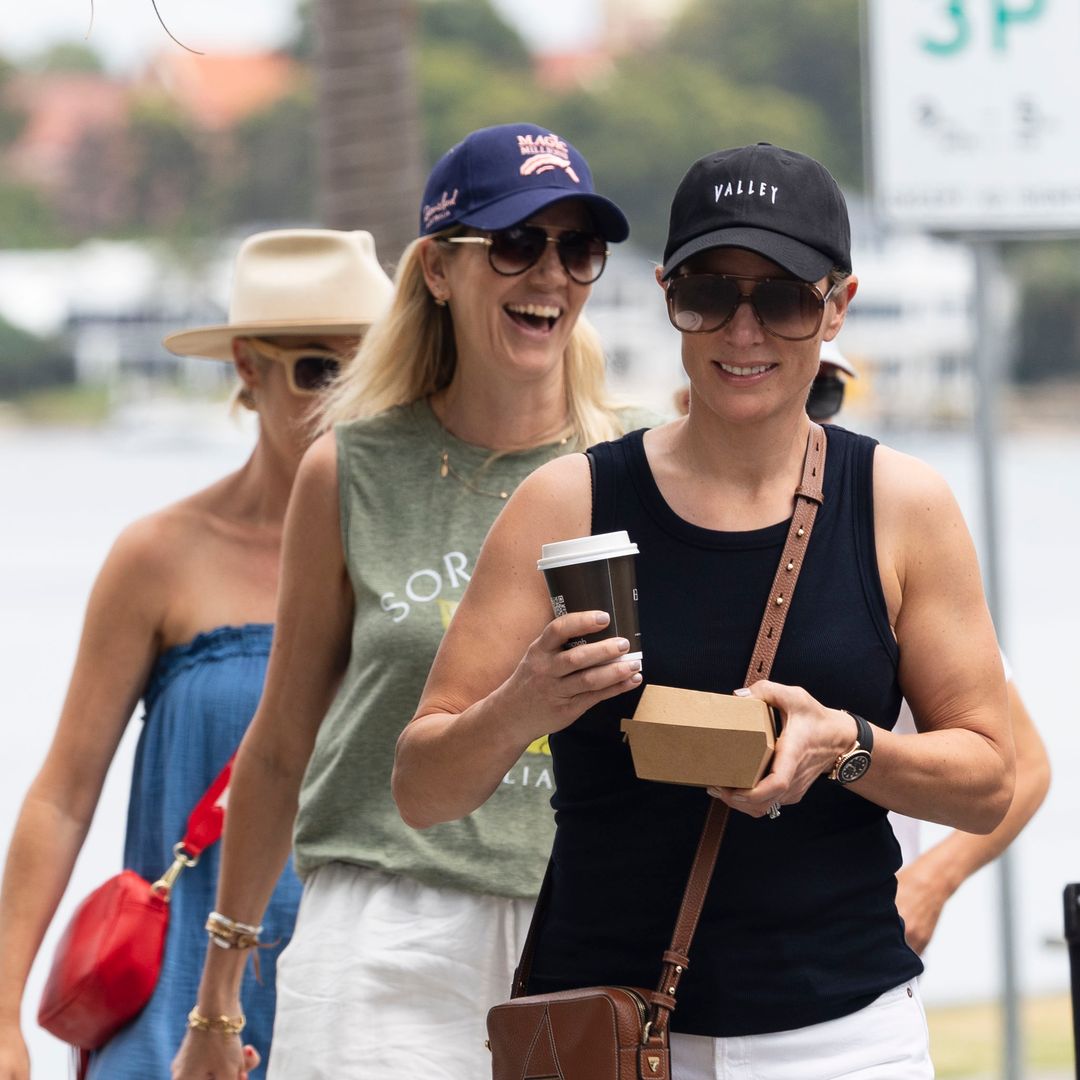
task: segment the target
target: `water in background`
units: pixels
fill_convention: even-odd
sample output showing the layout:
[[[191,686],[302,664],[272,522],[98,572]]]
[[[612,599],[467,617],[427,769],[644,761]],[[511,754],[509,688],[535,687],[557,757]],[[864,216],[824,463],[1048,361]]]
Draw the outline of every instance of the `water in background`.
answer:
[[[0,793],[0,855],[4,852],[25,789],[43,757],[60,708],[76,650],[82,615],[92,581],[115,536],[126,523],[215,479],[246,459],[252,432],[228,427],[217,417],[163,417],[88,434],[0,429],[0,699],[6,762]],[[1061,890],[1066,882],[1080,879],[1080,847],[1067,841],[1080,820],[1080,788],[1070,773],[1080,758],[1080,734],[1073,686],[1080,576],[1071,571],[1080,542],[1080,435],[1015,435],[1004,439],[1000,467],[1002,519],[999,542],[1004,586],[1002,638],[1024,696],[1049,746],[1056,779],[1044,808],[1014,848],[1022,984],[1027,993],[1065,990],[1068,978],[1066,951],[1045,942],[1061,935]],[[996,875],[990,867],[968,882],[947,908],[926,958],[925,995],[929,1003],[992,998],[999,978]],[[62,926],[75,903],[120,866],[127,789],[138,722],[129,727],[107,782],[99,810],[56,923]],[[975,448],[966,435],[908,434],[883,440],[932,463],[950,481],[978,539],[981,530]],[[36,1078],[65,1076],[65,1048],[35,1027],[34,1018],[46,965],[39,959],[28,987],[24,1017]],[[56,928],[48,935],[41,956],[51,956]]]

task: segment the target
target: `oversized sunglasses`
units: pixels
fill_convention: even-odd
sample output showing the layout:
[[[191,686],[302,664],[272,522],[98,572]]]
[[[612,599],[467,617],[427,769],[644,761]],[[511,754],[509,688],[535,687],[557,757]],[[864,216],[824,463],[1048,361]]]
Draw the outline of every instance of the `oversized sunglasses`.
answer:
[[[250,341],[257,352],[285,366],[289,388],[295,394],[311,396],[318,393],[330,385],[339,374],[342,364],[347,358],[340,352],[316,345],[307,345],[287,347],[274,344],[263,339],[254,338]]]
[[[557,235],[551,235],[542,226],[518,225],[479,236],[466,235],[443,238],[447,243],[487,245],[490,267],[497,273],[504,276],[519,276],[540,261],[548,244],[555,244],[558,257],[568,276],[579,285],[591,284],[599,278],[605,268],[608,250],[603,238],[593,233],[575,230],[560,231]]]
[[[814,284],[795,279],[700,273],[675,277],[668,284],[666,294],[669,320],[681,333],[709,333],[720,329],[730,322],[741,304],[748,303],[758,322],[768,333],[785,340],[798,341],[812,338],[821,326],[825,305],[838,285],[833,285],[824,297]],[[752,282],[750,289],[744,292],[739,286],[745,282]]]

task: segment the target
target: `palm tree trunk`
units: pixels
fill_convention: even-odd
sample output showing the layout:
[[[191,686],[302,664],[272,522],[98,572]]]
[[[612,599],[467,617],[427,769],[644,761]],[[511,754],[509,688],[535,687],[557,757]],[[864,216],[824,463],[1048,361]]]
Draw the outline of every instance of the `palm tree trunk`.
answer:
[[[328,228],[368,230],[374,234],[381,261],[395,262],[405,245],[417,235],[419,202],[422,188],[421,133],[414,54],[416,21],[412,0],[316,0],[314,65],[317,90],[318,205],[320,218]]]

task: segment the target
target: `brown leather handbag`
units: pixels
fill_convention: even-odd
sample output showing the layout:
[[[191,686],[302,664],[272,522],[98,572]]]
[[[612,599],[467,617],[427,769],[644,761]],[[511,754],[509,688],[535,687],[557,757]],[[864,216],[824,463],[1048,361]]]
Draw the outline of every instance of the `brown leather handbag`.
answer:
[[[663,954],[660,980],[655,990],[617,986],[592,987],[532,996],[526,994],[537,928],[542,921],[550,889],[550,862],[513,984],[511,1000],[488,1010],[488,1046],[492,1055],[492,1080],[671,1080],[668,1029],[679,981],[689,964],[689,952],[729,815],[729,807],[718,800],[711,801],[683,897],[670,946]],[[801,482],[796,492],[796,506],[746,676],[745,685],[768,678],[822,495],[826,442],[822,427],[811,423]]]

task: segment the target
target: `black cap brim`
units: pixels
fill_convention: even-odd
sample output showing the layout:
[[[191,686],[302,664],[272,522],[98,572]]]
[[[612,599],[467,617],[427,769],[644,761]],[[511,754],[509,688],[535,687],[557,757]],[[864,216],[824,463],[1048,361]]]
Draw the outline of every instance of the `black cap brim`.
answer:
[[[763,229],[734,227],[717,230],[698,236],[679,247],[664,263],[662,276],[665,280],[688,258],[702,251],[718,247],[737,247],[757,253],[771,260],[801,280],[815,282],[825,277],[835,265],[830,257],[799,241],[782,234]]]
[[[456,223],[487,230],[502,229],[519,223],[555,203],[572,200],[586,205],[601,235],[609,242],[623,242],[629,237],[630,227],[625,216],[614,202],[595,193],[578,192],[566,187],[549,187],[517,192],[487,204],[457,218]]]

